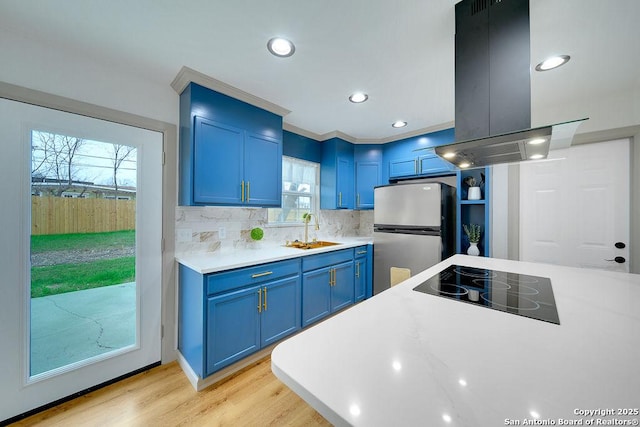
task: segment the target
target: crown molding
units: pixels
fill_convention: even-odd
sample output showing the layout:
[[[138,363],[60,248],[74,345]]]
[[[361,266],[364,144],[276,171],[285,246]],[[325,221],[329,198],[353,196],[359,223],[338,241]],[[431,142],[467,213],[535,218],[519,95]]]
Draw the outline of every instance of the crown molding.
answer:
[[[180,95],[189,83],[193,82],[226,95],[281,116],[287,116],[291,111],[264,99],[256,96],[209,76],[185,66],[183,66],[171,83],[171,87]]]
[[[317,134],[287,123],[283,123],[283,129],[321,142],[336,137],[354,144],[383,144],[409,138],[423,135],[447,129],[454,128],[454,122],[450,121],[445,123],[415,130],[398,135],[382,138],[357,138],[337,130],[323,134]]]
[[[171,87],[179,94],[183,92],[187,85],[192,82],[224,94],[231,97],[279,115],[284,116],[288,115],[291,111],[280,106],[197,71],[188,67],[183,66],[171,83]],[[437,125],[419,129],[397,135],[381,138],[357,138],[347,134],[338,130],[322,134],[318,134],[298,127],[289,123],[283,122],[283,129],[321,142],[333,138],[339,138],[354,144],[382,144],[426,134],[450,128],[454,126],[454,122],[452,121]]]
[[[321,135],[315,133],[285,122],[283,122],[283,130],[291,132],[317,141],[321,141]]]

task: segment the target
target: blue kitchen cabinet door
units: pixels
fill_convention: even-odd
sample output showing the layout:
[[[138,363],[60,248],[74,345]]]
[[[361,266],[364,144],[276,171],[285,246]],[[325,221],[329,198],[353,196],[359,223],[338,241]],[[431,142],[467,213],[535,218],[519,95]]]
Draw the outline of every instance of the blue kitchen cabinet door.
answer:
[[[331,287],[333,276],[333,267],[327,267],[307,272],[303,274],[302,289],[302,326],[303,328],[327,316],[331,313]]]
[[[392,160],[389,163],[389,178],[397,178],[417,175],[418,174],[416,157],[409,158]]]
[[[199,117],[195,117],[193,164],[193,200],[195,204],[241,204],[241,183],[243,176],[242,162],[244,134],[243,130]]]
[[[244,154],[245,204],[264,207],[271,206],[278,207],[281,205],[282,153],[282,144],[276,139],[264,135],[256,134],[247,134],[245,139]]]
[[[367,296],[367,282],[372,279],[369,277],[368,268],[367,255],[368,253],[367,246],[355,248],[354,270],[355,268],[354,277],[354,302],[358,302],[364,300]]]
[[[257,286],[208,298],[207,305],[206,376],[249,355],[260,348],[260,314],[258,309],[259,297],[258,291],[262,292],[262,287]]]
[[[335,266],[333,267],[334,283],[330,290],[331,292],[331,312],[334,312],[353,304],[354,302],[354,264],[352,260]]]
[[[336,181],[337,193],[336,206],[340,209],[353,209],[354,205],[354,172],[352,159],[344,157],[338,157],[337,162],[337,176]]]
[[[271,344],[301,329],[300,275],[295,276],[283,279],[270,283],[263,287],[261,318],[261,346],[263,347]]]
[[[355,208],[363,210],[374,208],[374,190],[375,186],[380,185],[380,163],[376,162],[356,162],[356,201]]]
[[[355,182],[354,179],[354,149],[352,144],[338,138],[332,138],[322,143],[322,157],[320,175],[321,175],[320,182],[321,186],[320,191],[320,209],[353,209],[354,205]]]
[[[419,175],[432,175],[446,173],[453,171],[455,168],[452,164],[442,159],[436,154],[430,154],[419,157],[418,161],[419,165]]]

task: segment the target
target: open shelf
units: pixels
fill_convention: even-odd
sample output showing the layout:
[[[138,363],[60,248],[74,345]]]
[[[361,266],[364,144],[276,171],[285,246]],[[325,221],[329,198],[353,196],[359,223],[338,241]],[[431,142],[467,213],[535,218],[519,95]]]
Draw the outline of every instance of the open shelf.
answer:
[[[490,256],[490,206],[488,202],[490,185],[489,168],[479,168],[470,170],[462,170],[457,172],[457,185],[458,189],[457,196],[457,225],[456,248],[456,253],[466,254],[469,244],[468,239],[463,229],[463,224],[478,224],[481,228],[481,239],[478,245],[480,252],[480,256]],[[468,186],[464,183],[465,177],[472,176],[479,182],[483,181],[481,186],[481,193],[482,199],[478,200],[467,200]]]

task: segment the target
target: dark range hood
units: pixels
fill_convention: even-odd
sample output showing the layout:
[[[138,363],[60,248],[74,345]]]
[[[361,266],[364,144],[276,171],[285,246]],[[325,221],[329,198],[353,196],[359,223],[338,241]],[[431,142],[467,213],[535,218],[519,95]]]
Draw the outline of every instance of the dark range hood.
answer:
[[[455,69],[455,143],[435,148],[437,154],[461,169],[546,158],[550,149],[563,148],[570,146],[577,127],[584,119],[531,129],[530,47],[529,0],[464,0],[456,4]]]

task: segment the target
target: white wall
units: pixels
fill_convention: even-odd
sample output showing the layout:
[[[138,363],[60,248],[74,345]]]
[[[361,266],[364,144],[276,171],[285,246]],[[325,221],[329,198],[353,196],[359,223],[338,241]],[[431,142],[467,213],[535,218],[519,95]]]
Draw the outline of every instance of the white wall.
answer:
[[[174,124],[178,124],[179,96],[169,85],[174,76],[168,77],[166,82],[151,70],[145,75],[134,74],[127,69],[125,64],[113,64],[101,60],[98,53],[93,57],[80,56],[75,52],[52,46],[44,45],[0,29],[0,56],[2,63],[0,70],[0,81],[74,99]]]

